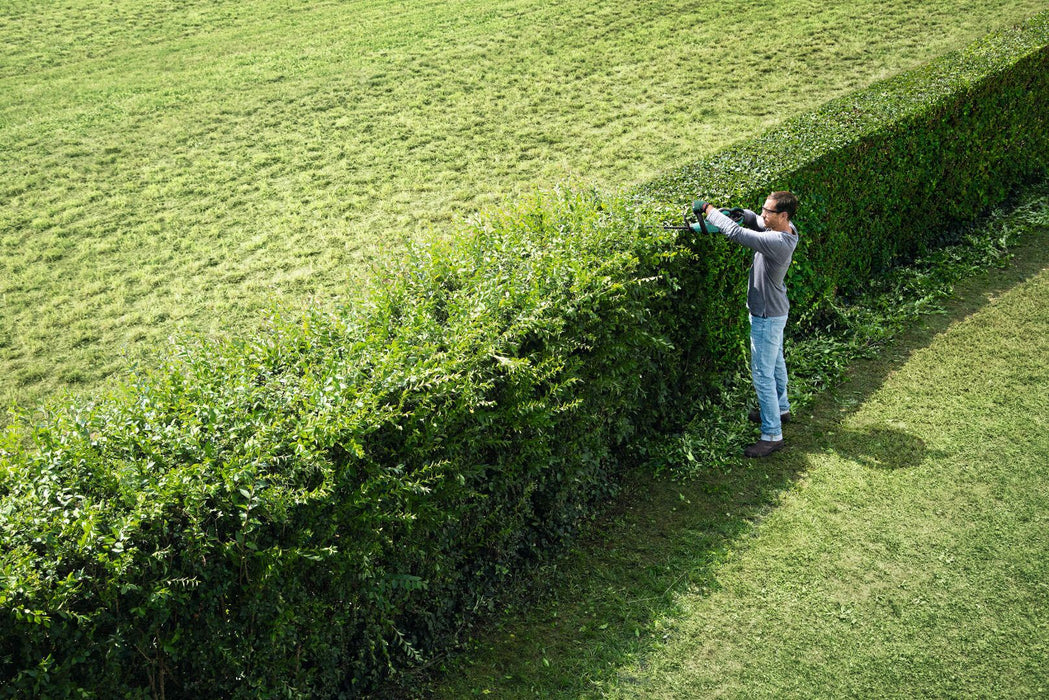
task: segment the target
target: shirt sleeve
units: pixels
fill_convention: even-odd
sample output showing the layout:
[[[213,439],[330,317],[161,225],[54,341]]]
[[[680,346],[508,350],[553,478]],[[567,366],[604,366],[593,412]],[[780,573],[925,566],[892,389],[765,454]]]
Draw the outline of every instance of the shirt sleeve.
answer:
[[[707,218],[710,222],[717,226],[723,235],[730,240],[774,259],[781,257],[785,253],[789,255],[791,251],[784,248],[782,232],[772,231],[760,231],[744,228],[720,211],[715,209]],[[791,224],[793,233],[793,224]]]

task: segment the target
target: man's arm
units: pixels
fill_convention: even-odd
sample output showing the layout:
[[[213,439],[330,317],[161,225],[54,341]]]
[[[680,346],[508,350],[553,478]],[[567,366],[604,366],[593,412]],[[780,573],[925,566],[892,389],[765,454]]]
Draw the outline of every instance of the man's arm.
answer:
[[[752,250],[775,257],[783,251],[783,243],[779,232],[750,230],[741,226],[712,205],[707,204],[704,210],[707,220],[714,224],[727,238]]]

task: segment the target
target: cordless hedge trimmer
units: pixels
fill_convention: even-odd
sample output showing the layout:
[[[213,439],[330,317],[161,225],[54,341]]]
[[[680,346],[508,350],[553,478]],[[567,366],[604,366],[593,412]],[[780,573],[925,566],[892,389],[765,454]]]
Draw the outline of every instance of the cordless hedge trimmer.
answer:
[[[683,213],[683,225],[663,222],[663,229],[668,230],[690,231],[694,233],[710,234],[720,232],[719,228],[705,219],[701,210],[702,200],[695,200],[690,208],[686,208]],[[737,207],[730,209],[721,209],[722,213],[741,225],[751,228],[756,228],[756,218],[751,212],[751,217],[747,216],[748,212],[742,208]],[[754,222],[747,220],[754,216]]]

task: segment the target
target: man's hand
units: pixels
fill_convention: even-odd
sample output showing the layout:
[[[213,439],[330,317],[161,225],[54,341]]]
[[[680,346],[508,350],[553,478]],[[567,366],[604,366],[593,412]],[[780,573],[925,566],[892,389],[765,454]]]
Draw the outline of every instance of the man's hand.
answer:
[[[712,205],[707,202],[700,200],[695,200],[693,204],[693,211],[697,218],[705,216],[707,208]]]

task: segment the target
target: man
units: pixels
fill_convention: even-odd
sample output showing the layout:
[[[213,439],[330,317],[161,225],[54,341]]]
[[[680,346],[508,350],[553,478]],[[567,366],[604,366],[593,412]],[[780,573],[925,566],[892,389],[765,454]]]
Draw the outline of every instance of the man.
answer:
[[[761,437],[756,443],[746,448],[744,454],[748,457],[765,457],[784,447],[782,424],[790,420],[790,407],[787,395],[787,373],[783,353],[783,339],[789,306],[784,279],[798,241],[798,231],[792,222],[799,202],[791,192],[771,192],[764,205],[755,230],[742,227],[715,207],[705,202],[698,203],[700,210],[728,239],[755,251],[749,275],[747,301],[751,325],[751,361],[752,377],[760,409],[750,414],[750,419],[761,424]]]

